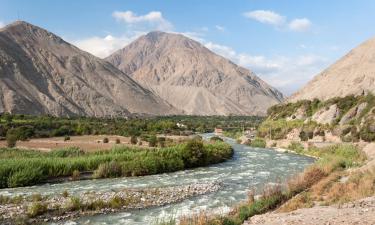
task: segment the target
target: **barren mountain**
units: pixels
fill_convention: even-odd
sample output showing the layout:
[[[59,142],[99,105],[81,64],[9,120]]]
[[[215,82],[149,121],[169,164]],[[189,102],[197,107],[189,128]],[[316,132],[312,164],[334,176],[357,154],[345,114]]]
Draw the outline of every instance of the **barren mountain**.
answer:
[[[367,41],[351,51],[345,56],[318,75],[304,87],[289,98],[289,101],[295,101],[303,99],[311,99],[316,98],[324,100],[334,97],[343,97],[352,94],[356,95],[369,92],[375,93],[375,38]]]
[[[271,87],[247,69],[238,66],[226,59],[212,52],[199,43],[182,35],[159,32],[152,32],[139,38],[131,44],[109,56],[107,60],[124,72],[132,77],[141,84],[186,114],[205,115],[227,115],[231,114],[242,115],[264,115],[268,107],[283,100],[282,94],[277,90]]]
[[[175,113],[174,109],[163,100],[141,86],[132,79],[106,61],[98,58],[75,47],[50,32],[25,22],[19,21],[0,29],[0,113],[5,112],[28,114],[49,114],[59,116],[79,115],[100,117],[109,116],[121,116],[133,113],[162,114]]]

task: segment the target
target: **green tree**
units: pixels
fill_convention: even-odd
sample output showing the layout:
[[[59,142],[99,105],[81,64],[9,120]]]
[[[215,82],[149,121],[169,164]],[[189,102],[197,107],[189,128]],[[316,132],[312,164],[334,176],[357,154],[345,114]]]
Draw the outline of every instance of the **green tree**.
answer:
[[[206,159],[206,153],[204,150],[204,146],[202,141],[197,139],[193,139],[188,142],[185,146],[183,150],[183,157],[185,165],[185,166],[189,168],[192,167],[200,166],[205,164],[204,160]]]

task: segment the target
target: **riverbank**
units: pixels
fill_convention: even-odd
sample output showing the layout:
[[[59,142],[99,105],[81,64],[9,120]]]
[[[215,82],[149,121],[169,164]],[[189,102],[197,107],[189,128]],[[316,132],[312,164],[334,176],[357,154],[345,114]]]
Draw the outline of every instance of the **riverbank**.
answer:
[[[352,169],[362,165],[366,159],[361,150],[353,146],[343,145],[338,145],[320,149],[313,149],[309,153],[320,158],[313,165],[309,167],[302,173],[290,179],[283,185],[277,185],[267,186],[264,188],[260,197],[255,198],[255,192],[253,191],[248,194],[248,199],[234,207],[232,209],[228,214],[222,215],[211,214],[208,212],[204,212],[191,216],[183,217],[178,220],[168,224],[191,225],[202,225],[215,224],[222,225],[227,224],[240,225],[248,219],[256,215],[268,212],[278,208],[300,194],[306,192],[315,185],[326,180],[341,171],[349,171]]]
[[[27,186],[44,183],[50,180],[59,180],[59,178],[70,177],[75,180],[79,180],[82,174],[93,173],[92,178],[107,178],[137,176],[149,175],[176,171],[219,163],[231,158],[233,154],[233,150],[231,146],[223,142],[206,143],[195,139],[186,143],[177,145],[170,147],[150,149],[122,147],[114,148],[108,151],[87,152],[77,149],[65,149],[48,152],[35,151],[16,149],[0,149],[0,188]]]
[[[316,183],[309,189],[297,195],[282,205],[277,210],[264,214],[255,216],[249,219],[244,225],[254,224],[259,225],[271,225],[278,224],[282,221],[291,225],[297,225],[303,223],[307,225],[318,224],[338,224],[342,225],[361,224],[366,224],[370,225],[375,223],[375,182],[375,143],[370,143],[363,148],[363,152],[367,154],[367,161],[358,167],[354,167],[349,170],[337,171],[328,176]]]
[[[115,191],[97,192],[93,191],[82,194],[79,196],[74,195],[74,193],[64,192],[58,195],[43,196],[39,194],[24,197],[20,196],[14,197],[8,197],[2,196],[0,199],[0,220],[1,224],[17,224],[20,220],[26,224],[32,224],[46,222],[59,222],[74,218],[91,215],[104,214],[130,210],[161,206],[179,202],[185,199],[217,191],[221,188],[221,184],[214,182],[209,183],[200,183],[178,186],[154,188],[126,189]]]

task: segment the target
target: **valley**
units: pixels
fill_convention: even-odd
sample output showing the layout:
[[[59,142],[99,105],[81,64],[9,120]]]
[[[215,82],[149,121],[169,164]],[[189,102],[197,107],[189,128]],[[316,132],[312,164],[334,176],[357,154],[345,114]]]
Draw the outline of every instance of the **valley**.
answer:
[[[337,0],[331,2],[275,3],[236,1],[229,2],[219,1],[121,1],[57,1],[51,4],[46,1],[0,1],[0,225],[122,225],[232,225],[375,224],[375,41],[373,27],[375,4],[367,0],[343,3]]]

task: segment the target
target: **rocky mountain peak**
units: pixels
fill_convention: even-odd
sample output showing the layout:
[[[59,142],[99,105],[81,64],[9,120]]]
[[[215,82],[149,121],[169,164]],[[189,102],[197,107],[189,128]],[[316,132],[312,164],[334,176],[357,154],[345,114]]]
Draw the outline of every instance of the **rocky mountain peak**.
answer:
[[[189,114],[212,115],[218,114],[223,115],[236,114],[245,115],[264,114],[268,106],[280,102],[283,98],[281,93],[267,84],[252,72],[233,63],[227,59],[214,53],[198,42],[180,34],[157,32],[151,32],[140,37],[131,44],[109,56],[106,60],[158,95],[177,108]]]

